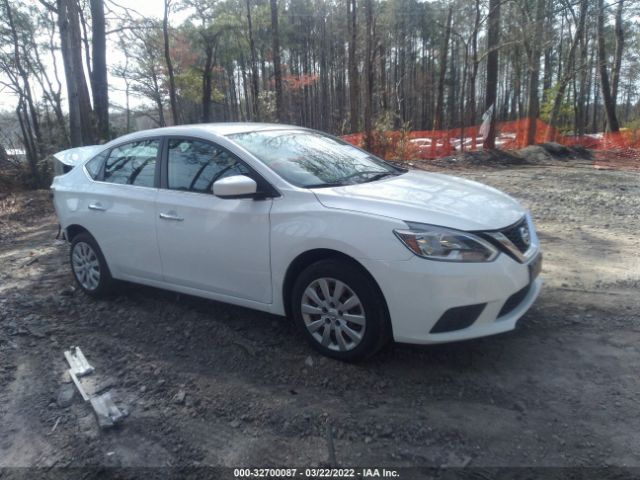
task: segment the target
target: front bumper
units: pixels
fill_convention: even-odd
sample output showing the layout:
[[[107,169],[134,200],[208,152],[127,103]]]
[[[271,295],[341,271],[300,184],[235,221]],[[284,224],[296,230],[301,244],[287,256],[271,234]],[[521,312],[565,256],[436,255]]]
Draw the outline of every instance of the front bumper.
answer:
[[[528,263],[523,265],[502,253],[494,262],[480,263],[462,263],[440,262],[414,257],[408,260],[392,262],[365,260],[360,260],[377,281],[385,297],[390,315],[395,341],[418,344],[431,344],[463,340],[501,333],[514,329],[517,321],[531,306],[539,294],[542,282],[539,277],[531,282]],[[449,310],[453,308],[483,304],[481,311],[470,325],[460,329],[438,333],[431,332],[439,319]],[[517,303],[505,305],[510,298],[516,298]],[[513,295],[530,286],[522,295]]]

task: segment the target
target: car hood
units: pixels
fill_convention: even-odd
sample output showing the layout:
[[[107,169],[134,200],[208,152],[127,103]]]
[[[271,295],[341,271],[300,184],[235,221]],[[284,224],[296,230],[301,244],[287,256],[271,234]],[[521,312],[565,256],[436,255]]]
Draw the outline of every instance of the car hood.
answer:
[[[503,228],[516,222],[526,213],[524,208],[513,198],[491,187],[472,181],[447,175],[415,171],[410,171],[404,174],[369,183],[327,188],[312,189],[321,204],[328,208],[342,209],[390,217],[406,221],[424,223],[464,230],[487,230]]]

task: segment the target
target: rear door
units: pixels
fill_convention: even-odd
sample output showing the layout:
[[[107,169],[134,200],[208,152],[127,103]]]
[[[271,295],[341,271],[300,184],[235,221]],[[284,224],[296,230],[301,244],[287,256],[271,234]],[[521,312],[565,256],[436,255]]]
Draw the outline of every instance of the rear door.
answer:
[[[93,234],[102,250],[113,275],[119,278],[134,280],[139,279],[162,280],[162,273],[155,229],[155,203],[158,190],[156,186],[159,179],[159,161],[162,142],[160,138],[152,138],[127,143],[114,147],[86,164],[87,171],[94,180],[88,184],[79,208],[87,212],[83,216],[83,225]]]
[[[163,188],[159,190],[156,205],[157,234],[165,281],[186,287],[263,303],[271,303],[270,248],[269,244],[270,232],[269,214],[273,199],[222,199],[212,195],[212,184],[218,179],[233,175],[247,175],[257,180],[254,173],[245,163],[223,148],[213,143],[198,138],[168,138],[163,161]]]

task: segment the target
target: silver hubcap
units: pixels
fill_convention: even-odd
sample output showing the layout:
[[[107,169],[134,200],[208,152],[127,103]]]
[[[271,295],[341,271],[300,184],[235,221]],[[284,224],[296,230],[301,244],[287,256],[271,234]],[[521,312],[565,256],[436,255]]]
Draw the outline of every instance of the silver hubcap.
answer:
[[[306,288],[302,297],[301,306],[302,316],[306,327],[316,341],[325,347],[337,351],[345,351],[352,350],[361,342],[365,332],[366,324],[365,312],[361,301],[352,289],[344,283],[336,279],[330,278],[320,278],[315,280]]]
[[[79,242],[73,247],[72,258],[72,265],[75,275],[82,287],[88,290],[94,290],[98,287],[100,279],[100,265],[96,254],[90,245],[84,242]]]

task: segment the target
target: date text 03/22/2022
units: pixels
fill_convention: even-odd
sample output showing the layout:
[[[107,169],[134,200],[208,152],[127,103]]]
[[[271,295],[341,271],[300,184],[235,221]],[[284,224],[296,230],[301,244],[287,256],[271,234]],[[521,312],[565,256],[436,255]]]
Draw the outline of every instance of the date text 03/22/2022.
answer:
[[[382,468],[362,468],[358,469],[352,468],[308,468],[304,469],[290,468],[236,468],[234,471],[234,477],[239,478],[294,478],[298,477],[303,478],[399,478],[399,473],[397,470]]]

